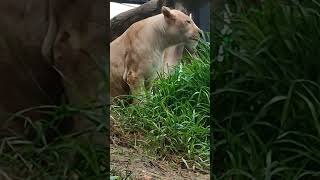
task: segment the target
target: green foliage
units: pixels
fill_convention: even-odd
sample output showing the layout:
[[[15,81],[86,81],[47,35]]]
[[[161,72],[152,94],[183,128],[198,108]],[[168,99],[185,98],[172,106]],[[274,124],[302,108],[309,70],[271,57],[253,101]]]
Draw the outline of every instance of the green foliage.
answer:
[[[11,179],[39,180],[46,179],[54,180],[71,179],[106,179],[108,174],[107,170],[108,164],[108,155],[106,152],[106,146],[101,146],[90,144],[84,144],[78,137],[79,134],[83,134],[87,132],[76,132],[73,134],[62,136],[60,131],[56,125],[60,123],[63,117],[68,117],[71,115],[81,115],[89,117],[94,121],[99,121],[98,116],[92,112],[90,108],[78,108],[66,106],[40,106],[23,110],[23,111],[15,113],[12,117],[21,117],[21,120],[24,120],[25,128],[30,127],[31,130],[35,132],[31,141],[24,137],[15,136],[3,138],[0,141],[0,160],[1,172],[0,179],[5,177],[6,173]],[[44,113],[52,115],[51,119],[32,121],[23,114],[30,111],[40,111]],[[54,130],[55,135],[61,135],[49,141],[45,133],[47,133]]]
[[[220,32],[223,23],[222,18],[216,17],[218,29],[214,29],[213,42],[214,83],[215,89],[212,95],[214,100],[213,104],[214,124],[213,128],[215,141],[214,142],[215,150],[213,167],[215,175],[221,179],[227,179],[232,176],[234,180],[251,179],[313,179],[320,176],[320,70],[320,50],[320,4],[318,0],[307,1],[285,0],[281,1],[271,0],[262,2],[260,6],[248,8],[247,1],[235,1],[229,0],[228,4],[230,8],[230,21],[227,25],[230,30],[225,33]]]
[[[160,156],[165,156],[174,154],[182,157],[192,164],[196,163],[196,167],[201,168],[208,167],[209,161],[209,122],[210,98],[209,94],[210,74],[210,57],[208,44],[203,42],[199,44],[198,58],[192,58],[192,63],[177,67],[172,75],[167,78],[161,78],[156,81],[153,88],[153,93],[148,93],[148,99],[143,101],[143,107],[136,105],[125,106],[125,105],[114,106],[111,111],[117,114],[117,121],[120,121],[125,132],[142,132],[145,139],[143,145],[150,151]]]

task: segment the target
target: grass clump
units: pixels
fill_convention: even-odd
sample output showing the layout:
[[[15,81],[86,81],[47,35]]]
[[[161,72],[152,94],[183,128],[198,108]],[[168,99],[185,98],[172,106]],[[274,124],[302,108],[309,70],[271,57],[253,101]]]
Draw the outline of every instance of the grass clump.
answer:
[[[75,179],[104,179],[108,178],[107,168],[109,167],[108,162],[108,153],[106,153],[106,146],[101,146],[85,143],[78,137],[78,133],[80,134],[87,133],[79,131],[72,134],[65,135],[57,128],[57,124],[61,123],[63,118],[73,115],[93,116],[93,112],[90,110],[66,106],[47,106],[30,108],[14,114],[14,117],[21,117],[25,122],[25,128],[32,130],[33,134],[31,139],[23,136],[11,136],[0,138],[0,179],[10,179],[37,180],[48,179],[52,180]],[[33,111],[41,112],[52,115],[50,119],[41,119],[37,121],[31,121],[28,117],[24,116],[24,112],[28,112]],[[54,131],[56,136],[48,141],[46,131]],[[100,116],[97,113],[95,121],[99,121]]]
[[[203,42],[199,44],[198,57],[191,58],[191,63],[177,67],[172,75],[166,78],[162,77],[157,80],[154,84],[152,93],[148,93],[148,98],[142,102],[144,107],[137,105],[132,105],[126,106],[122,104],[112,107],[111,112],[117,117],[116,121],[120,122],[123,131],[129,133],[139,133],[144,137],[140,144],[144,146],[148,150],[160,156],[176,155],[185,159],[185,164],[196,164],[195,166],[199,168],[207,168],[209,163],[209,115],[210,105],[209,100],[210,68],[209,45]]]
[[[274,0],[264,1],[257,7],[248,7],[249,1],[235,1],[229,0],[227,4],[229,8],[227,12],[228,18],[216,17],[216,21],[213,39],[214,66],[215,71],[213,84],[216,88],[212,95],[215,101],[213,110],[214,118],[214,140],[215,149],[213,163],[214,174],[221,179],[227,179],[231,178],[236,180],[249,179],[281,179],[285,180],[310,179],[318,179],[320,175],[320,82],[320,63],[319,59],[320,33],[320,7],[318,1],[302,1],[288,0],[278,1]],[[220,31],[223,24],[226,31]]]

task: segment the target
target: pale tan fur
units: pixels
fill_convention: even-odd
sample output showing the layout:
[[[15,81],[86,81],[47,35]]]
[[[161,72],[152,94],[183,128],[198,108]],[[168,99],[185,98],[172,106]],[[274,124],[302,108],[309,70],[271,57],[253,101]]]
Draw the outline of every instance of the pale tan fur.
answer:
[[[176,45],[189,44],[198,40],[200,36],[200,29],[195,24],[190,17],[177,10],[171,10],[166,7],[162,7],[162,14],[156,15],[137,22],[132,25],[119,37],[110,43],[110,91],[111,97],[130,94],[135,95],[140,94],[143,88],[150,88],[154,79],[156,78],[163,65],[163,53],[166,48]]]
[[[163,60],[162,75],[166,77],[172,73],[176,65],[180,64],[183,54],[188,53],[194,54],[194,49],[197,47],[198,43],[197,41],[191,41],[193,42],[188,42],[188,44],[182,44],[176,45],[166,48],[163,54]],[[190,13],[189,17],[192,19],[192,15]]]
[[[198,43],[194,43],[190,49],[186,47],[188,45],[185,45],[181,44],[172,46],[166,49],[165,50],[163,54],[163,65],[161,73],[166,77],[170,75],[173,71],[176,66],[180,64],[183,56],[183,54],[189,53],[192,55],[194,55],[194,48],[196,48],[197,44]]]

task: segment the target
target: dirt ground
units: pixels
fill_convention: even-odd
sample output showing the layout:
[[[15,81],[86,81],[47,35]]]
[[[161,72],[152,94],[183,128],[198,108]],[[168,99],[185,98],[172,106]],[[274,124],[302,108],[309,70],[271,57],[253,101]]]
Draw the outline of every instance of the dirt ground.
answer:
[[[120,124],[112,118],[111,123],[111,136],[110,153],[111,157],[110,166],[112,175],[119,176],[124,179],[151,180],[164,180],[168,179],[175,180],[185,179],[196,180],[210,180],[208,172],[204,172],[191,169],[187,169],[181,162],[177,163],[173,160],[155,158],[148,155],[137,145],[133,145],[130,142],[143,139],[143,137],[139,135],[135,134],[128,134],[123,131]],[[173,157],[174,160],[178,158]]]
[[[199,180],[208,180],[210,179],[208,174],[204,174],[199,172],[195,172],[191,170],[183,169],[174,164],[164,160],[158,160],[152,157],[150,157],[144,154],[143,151],[135,148],[129,148],[113,144],[112,143],[110,148],[111,158],[111,172],[113,172],[117,175],[129,179],[152,180],[157,180],[159,179],[164,180],[169,179],[174,180],[172,179],[178,180],[182,179]]]

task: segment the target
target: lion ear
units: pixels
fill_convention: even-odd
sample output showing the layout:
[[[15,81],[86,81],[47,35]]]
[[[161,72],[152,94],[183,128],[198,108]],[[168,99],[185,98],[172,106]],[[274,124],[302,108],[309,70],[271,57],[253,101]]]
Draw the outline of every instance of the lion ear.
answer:
[[[174,15],[171,13],[170,8],[169,8],[165,6],[163,6],[161,12],[162,10],[162,14],[163,14],[165,18],[172,19],[174,19]]]

